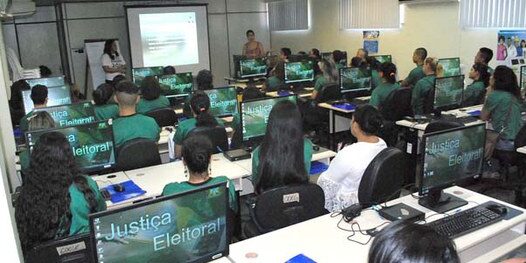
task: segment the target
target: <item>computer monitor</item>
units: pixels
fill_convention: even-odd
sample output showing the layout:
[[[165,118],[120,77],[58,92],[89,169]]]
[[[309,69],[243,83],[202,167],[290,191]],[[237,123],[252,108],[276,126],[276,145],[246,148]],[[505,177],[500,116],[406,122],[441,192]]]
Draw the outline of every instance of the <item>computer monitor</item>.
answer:
[[[438,64],[442,65],[444,74],[443,73],[443,77],[456,76],[461,75],[461,73],[460,58],[456,57],[457,58],[443,58],[438,60]]]
[[[371,56],[376,59],[379,63],[392,62],[392,56],[390,55],[374,55],[376,56]]]
[[[167,97],[181,97],[188,96],[192,92],[193,88],[193,77],[191,71],[186,73],[179,73],[171,75],[162,75],[157,77],[161,88],[161,93]]]
[[[524,66],[521,66],[520,73],[520,89],[522,90],[526,89],[526,65],[522,65]]]
[[[27,79],[25,80],[31,88],[35,86],[36,85],[43,85],[49,88],[51,87],[62,86],[66,85],[65,83],[64,76],[55,76],[57,77],[41,78],[31,79]]]
[[[82,172],[87,173],[95,173],[112,168],[116,165],[114,137],[113,133],[112,120],[110,120],[69,127],[54,129],[49,129],[26,132],[26,142],[31,152],[41,135],[54,131],[64,134],[70,144],[76,161]]]
[[[269,116],[272,109],[274,105],[281,101],[285,100],[289,100],[295,103],[298,101],[296,95],[290,95],[288,96],[279,97],[271,98],[265,98],[247,101],[243,101],[241,104],[240,115],[241,113],[241,118],[242,133],[243,141],[247,142],[251,140],[256,140],[264,136],[266,132],[266,128],[268,121]]]
[[[48,87],[48,97],[47,106],[56,106],[68,104],[72,103],[71,99],[71,95],[70,88],[67,84],[62,86]],[[23,103],[25,112],[26,114],[33,110],[34,106],[33,102],[31,98],[31,90],[22,90]]]
[[[439,213],[445,212],[463,205],[468,204],[465,201],[447,194],[442,193],[442,190],[466,179],[481,175],[484,157],[485,137],[486,133],[485,124],[481,124],[440,131],[423,135],[421,147],[423,155],[418,166],[419,170],[419,177],[417,183],[420,195],[419,204]]]
[[[354,67],[346,67],[340,69],[339,76],[339,81],[342,93],[359,92],[366,91],[370,91],[372,86],[372,77],[371,70],[362,68]]]
[[[208,262],[229,255],[229,235],[230,223],[227,219],[228,207],[228,191],[225,183],[218,183],[173,195],[162,197],[125,207],[92,214],[89,215],[89,221],[96,262]]]
[[[285,74],[285,83],[289,84],[293,83],[308,82],[314,80],[314,63],[311,59],[299,62],[289,62],[284,64]]]
[[[240,77],[243,78],[248,78],[255,77],[266,76],[267,72],[267,65],[265,59],[261,58],[255,58],[253,59],[242,59],[239,61],[240,65]]]
[[[35,109],[34,112],[47,111],[55,121],[55,127],[64,127],[73,126],[95,122],[96,120],[93,104],[90,102],[81,102],[83,103],[72,104],[57,106],[41,108]]]
[[[234,72],[233,77],[238,78],[242,77],[241,76],[240,69],[240,61],[244,59],[247,59],[247,57],[242,55],[233,55],[232,61],[233,61],[234,68]]]
[[[143,79],[148,76],[158,76],[163,75],[163,66],[158,66],[154,67],[149,67],[133,68],[132,71],[132,80],[136,85],[140,86]]]
[[[209,111],[213,116],[217,117],[232,116],[238,113],[238,107],[237,92],[235,87],[224,87],[220,88],[216,88],[203,91],[209,96],[211,106]]]
[[[439,114],[442,110],[443,111],[454,109],[461,107],[463,98],[464,80],[464,75],[459,76],[445,77],[435,79],[434,90],[434,104],[433,108],[435,112]]]

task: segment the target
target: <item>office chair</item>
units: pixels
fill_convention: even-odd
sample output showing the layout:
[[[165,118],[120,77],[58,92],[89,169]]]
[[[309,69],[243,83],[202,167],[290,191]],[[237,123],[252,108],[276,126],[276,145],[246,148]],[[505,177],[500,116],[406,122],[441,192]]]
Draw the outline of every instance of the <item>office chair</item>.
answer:
[[[228,140],[228,136],[225,127],[219,126],[210,127],[204,126],[194,128],[189,134],[188,137],[193,136],[203,136],[209,138],[212,143],[214,149],[214,153],[224,152],[229,150]]]
[[[88,263],[95,262],[93,259],[93,253],[89,234],[82,234],[80,235],[71,236],[64,239],[50,241],[42,244],[32,249],[25,254],[25,263],[46,263],[50,262],[71,263]]]
[[[425,94],[424,99],[423,113],[425,114],[429,114],[433,113],[434,109],[434,97],[435,93],[434,88],[432,88]]]
[[[247,200],[250,217],[250,221],[243,226],[244,236],[248,238],[272,231],[313,218],[326,214],[328,211],[324,208],[325,200],[323,190],[316,184],[307,183],[306,184],[283,186],[267,190],[251,199]]]
[[[139,138],[128,141],[117,149],[117,153],[116,166],[117,171],[124,171],[136,169],[161,164],[161,160],[158,149],[157,143],[147,139],[142,138]]]
[[[484,103],[485,96],[486,94],[486,90],[483,90],[478,96],[471,98],[462,102],[462,107],[467,107],[482,104]]]
[[[147,112],[146,115],[155,119],[155,120],[160,127],[170,126],[174,126],[177,122],[177,116],[174,110],[170,108],[160,108],[162,109],[157,109]]]
[[[406,116],[413,116],[413,111],[411,105],[411,88],[401,88],[391,92],[388,97],[384,104],[379,109],[382,116],[384,120],[384,125],[380,131],[380,137],[386,142],[388,146],[394,146],[397,144],[400,131],[401,131],[400,127],[395,122],[402,119]]]
[[[324,85],[319,93],[316,98],[316,104],[329,101],[340,100],[342,97],[340,86],[336,83],[329,83]]]
[[[393,199],[398,198],[406,176],[411,176],[410,170],[408,168],[407,170],[408,162],[406,155],[400,150],[393,147],[388,147],[380,152],[371,162],[366,169],[361,180],[358,190],[358,199],[363,208],[369,207],[375,204],[380,204]]]

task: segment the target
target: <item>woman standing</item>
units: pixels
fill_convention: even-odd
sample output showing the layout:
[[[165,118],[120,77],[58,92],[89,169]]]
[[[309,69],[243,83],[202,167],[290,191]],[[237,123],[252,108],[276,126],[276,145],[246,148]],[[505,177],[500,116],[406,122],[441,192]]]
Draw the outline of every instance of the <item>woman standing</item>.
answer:
[[[265,54],[263,46],[264,45],[260,42],[256,41],[255,34],[253,30],[247,30],[246,35],[248,42],[244,44],[243,48],[243,52],[242,55],[247,57],[248,58],[259,58],[264,56]]]
[[[104,47],[104,51],[101,59],[102,63],[102,66],[106,76],[105,75],[106,83],[111,84],[114,78],[119,75],[126,73],[126,64],[124,60],[117,50],[117,45],[116,40],[106,40]]]

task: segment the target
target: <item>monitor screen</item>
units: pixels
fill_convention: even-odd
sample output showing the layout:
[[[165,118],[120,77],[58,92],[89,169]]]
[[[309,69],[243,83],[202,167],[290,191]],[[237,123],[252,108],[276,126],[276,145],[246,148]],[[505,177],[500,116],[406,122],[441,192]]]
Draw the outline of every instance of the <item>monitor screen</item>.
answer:
[[[213,116],[218,117],[228,116],[235,115],[238,111],[237,91],[235,87],[226,87],[222,88],[218,88],[206,90],[204,91],[208,96],[210,100],[211,107],[210,108],[210,112]]]
[[[140,86],[143,79],[148,76],[158,76],[163,74],[163,67],[161,66],[157,66],[155,67],[149,67],[133,68],[132,71],[132,79],[134,83],[135,84],[139,86]]]
[[[434,110],[448,110],[457,108],[461,106],[463,97],[464,81],[464,75],[449,77],[440,78],[436,78],[434,88],[435,86],[434,95]]]
[[[113,135],[112,120],[105,120],[107,121],[96,122],[88,124],[56,129],[51,129],[26,132],[26,142],[31,152],[40,137],[40,136],[46,133],[53,131],[59,132],[65,135],[70,144],[76,161],[82,171],[88,173],[101,171],[112,167],[116,164],[115,157],[114,137]]]
[[[97,213],[90,215],[90,227],[96,262],[206,262],[228,255],[229,243],[227,218],[228,204],[228,192],[225,182],[208,186],[200,187],[194,190],[159,198],[123,208]]]
[[[158,76],[159,83],[161,87],[161,93],[167,97],[175,97],[188,96],[192,92],[193,88],[193,77],[191,71],[186,73],[179,73],[172,75],[166,75]]]
[[[374,57],[379,63],[392,62],[392,56],[390,55],[374,55],[376,56],[371,56]]]
[[[48,97],[47,106],[56,106],[68,104],[72,103],[71,99],[71,95],[69,86],[66,85],[62,86],[48,87]],[[31,90],[22,90],[23,103],[25,112],[28,113],[34,109],[34,105],[31,96]]]
[[[56,77],[43,78],[31,79],[25,79],[26,83],[28,83],[31,88],[35,86],[36,85],[43,85],[49,88],[49,87],[64,86],[65,84],[64,76],[58,76]]]
[[[485,124],[481,124],[427,134],[424,134],[422,146],[424,154],[420,164],[421,172],[420,193],[425,194],[429,191],[435,188],[444,188],[449,186],[460,180],[482,174],[482,166],[484,158],[485,135],[486,133]]]
[[[267,66],[266,61],[262,58],[256,58],[254,59],[243,59],[239,61],[240,65],[240,77],[242,78],[246,78],[260,76],[266,76],[267,72]]]
[[[48,112],[54,120],[56,127],[63,127],[72,126],[90,123],[95,122],[96,120],[93,104],[90,102],[85,102],[81,103],[57,106],[35,109],[35,112],[44,111]]]
[[[461,75],[461,73],[460,58],[456,57],[458,58],[449,58],[439,59],[438,62],[443,68],[443,77],[456,76]]]
[[[292,83],[301,82],[314,81],[314,62],[311,60],[305,60],[307,61],[285,63],[284,68],[285,66],[285,83]]]
[[[340,78],[340,82],[341,92],[343,93],[355,91],[359,91],[370,90],[372,82],[371,71],[370,69],[366,69],[354,67],[347,67],[345,68],[341,68],[339,76]]]
[[[521,66],[520,75],[520,86],[521,90],[522,90],[526,89],[526,64],[525,66]]]
[[[272,109],[274,105],[281,101],[285,100],[289,100],[295,102],[296,104],[297,98],[294,94],[290,96],[279,97],[273,98],[267,98],[249,101],[245,101],[241,103],[241,120],[243,141],[247,141],[253,138],[264,136],[266,132],[266,128],[269,116]]]

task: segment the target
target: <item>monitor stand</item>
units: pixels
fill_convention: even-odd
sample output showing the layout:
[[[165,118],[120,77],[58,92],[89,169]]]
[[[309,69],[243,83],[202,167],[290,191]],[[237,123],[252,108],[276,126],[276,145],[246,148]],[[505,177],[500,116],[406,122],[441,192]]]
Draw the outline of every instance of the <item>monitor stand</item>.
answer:
[[[441,190],[437,191],[432,191],[426,196],[419,199],[418,204],[438,213],[444,213],[451,210],[468,204],[468,202],[462,199],[457,197],[450,194],[445,193]]]

